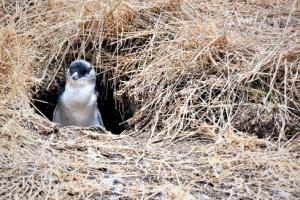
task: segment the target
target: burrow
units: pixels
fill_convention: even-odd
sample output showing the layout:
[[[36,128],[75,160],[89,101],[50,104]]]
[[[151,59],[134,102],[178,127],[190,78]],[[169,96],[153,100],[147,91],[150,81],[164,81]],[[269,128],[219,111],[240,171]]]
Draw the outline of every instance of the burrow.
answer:
[[[52,120],[54,110],[57,102],[58,92],[65,84],[65,71],[72,61],[76,59],[84,59],[92,64],[94,59],[95,51],[100,50],[105,54],[115,55],[117,51],[120,53],[125,53],[124,49],[132,51],[137,51],[149,41],[149,39],[126,41],[120,46],[115,45],[113,41],[106,40],[102,41],[100,48],[95,48],[95,45],[91,42],[85,46],[85,54],[80,56],[80,49],[82,48],[80,42],[72,45],[69,51],[65,56],[61,66],[64,67],[59,68],[54,80],[51,81],[51,78],[57,69],[54,67],[61,61],[60,59],[52,60],[48,72],[51,76],[45,78],[45,82],[32,88],[33,93],[32,97],[33,105],[37,113],[48,118],[50,120]],[[122,75],[118,74],[116,78],[113,63],[109,63],[108,59],[103,59],[103,64],[112,65],[110,69],[98,67],[95,68],[97,74],[96,85],[96,89],[99,94],[97,102],[98,102],[98,106],[102,116],[105,128],[114,134],[118,134],[131,127],[126,121],[132,117],[139,106],[127,93],[123,93],[120,95],[116,95],[116,92],[120,90],[120,82],[129,80],[129,75]]]

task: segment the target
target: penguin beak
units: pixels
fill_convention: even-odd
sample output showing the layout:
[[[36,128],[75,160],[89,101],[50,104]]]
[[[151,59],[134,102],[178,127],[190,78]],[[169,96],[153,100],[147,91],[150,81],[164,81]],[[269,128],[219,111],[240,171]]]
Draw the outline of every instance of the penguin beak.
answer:
[[[79,78],[78,73],[76,72],[70,77],[74,80],[78,80]]]

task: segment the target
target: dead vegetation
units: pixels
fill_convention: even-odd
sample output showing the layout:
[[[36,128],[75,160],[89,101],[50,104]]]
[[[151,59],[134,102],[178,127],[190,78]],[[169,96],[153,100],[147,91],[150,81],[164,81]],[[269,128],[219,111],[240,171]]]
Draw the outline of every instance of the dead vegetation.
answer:
[[[299,137],[300,127],[300,5],[298,1],[263,1],[259,0],[239,1],[187,1],[183,0],[169,1],[70,1],[66,0],[28,1],[13,1],[5,0],[0,2],[0,129],[0,198],[8,199],[154,199],[298,199],[300,187]],[[121,135],[112,135],[102,130],[73,128],[56,128],[44,115],[50,118],[55,100],[55,93],[64,83],[64,72],[69,63],[76,58],[83,58],[89,61],[97,68],[98,76],[97,85],[101,95],[98,102],[107,120],[105,124],[108,130],[117,133],[123,131]]]

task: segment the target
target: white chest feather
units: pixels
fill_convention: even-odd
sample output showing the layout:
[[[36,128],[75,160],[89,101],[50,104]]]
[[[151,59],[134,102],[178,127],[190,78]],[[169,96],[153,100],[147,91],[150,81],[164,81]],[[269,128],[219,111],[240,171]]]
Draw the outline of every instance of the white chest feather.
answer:
[[[97,98],[94,92],[94,87],[89,85],[88,85],[84,87],[70,87],[66,84],[65,90],[63,94],[60,99],[60,102],[61,108],[66,115],[69,121],[70,121],[76,124],[81,125],[89,124],[90,121],[93,121],[97,107]]]
[[[64,93],[61,99],[64,105],[68,107],[79,108],[77,109],[82,108],[90,106],[96,100],[94,92],[94,87],[89,86],[83,87],[77,87],[79,88],[73,87],[68,87],[66,86]]]

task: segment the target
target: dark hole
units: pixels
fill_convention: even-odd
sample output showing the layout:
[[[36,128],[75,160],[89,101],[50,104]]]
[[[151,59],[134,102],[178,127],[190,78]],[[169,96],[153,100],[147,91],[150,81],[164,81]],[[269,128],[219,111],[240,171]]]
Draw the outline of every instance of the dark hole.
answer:
[[[112,133],[119,134],[129,126],[124,122],[133,116],[135,106],[134,102],[130,100],[127,94],[123,94],[121,97],[117,97],[113,94],[118,90],[120,83],[118,82],[114,83],[114,81],[112,73],[106,72],[98,75],[96,83],[98,94],[99,92],[98,103],[99,109],[102,115],[103,121],[106,129],[111,131]],[[109,80],[105,83],[103,83],[102,80]]]
[[[99,73],[97,77],[96,85],[96,89],[99,94],[97,102],[98,102],[98,106],[102,116],[105,128],[115,134],[119,134],[123,131],[128,127],[125,121],[133,116],[133,105],[131,105],[129,98],[125,93],[120,97],[116,98],[114,95],[114,91],[118,89],[120,83],[113,83],[113,77],[112,73],[106,72],[104,73]],[[58,94],[59,89],[65,85],[65,80],[56,80],[58,86],[54,87],[50,87],[48,90],[44,87],[38,88],[33,88],[33,91],[36,91],[33,97],[33,105],[37,108],[37,113],[45,116],[50,120],[52,120],[53,113],[57,102]],[[108,80],[103,83],[103,79]]]

